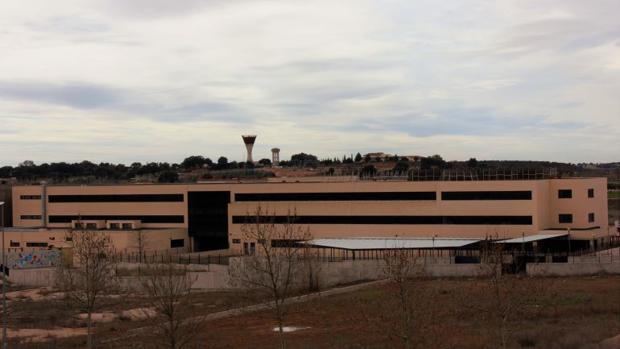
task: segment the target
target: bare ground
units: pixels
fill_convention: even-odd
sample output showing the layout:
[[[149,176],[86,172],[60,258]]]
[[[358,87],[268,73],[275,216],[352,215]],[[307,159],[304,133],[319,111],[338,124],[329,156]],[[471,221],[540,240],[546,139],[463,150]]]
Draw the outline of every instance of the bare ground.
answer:
[[[600,343],[620,334],[620,276],[602,276],[582,278],[524,278],[516,281],[515,292],[526,293],[527,299],[518,315],[509,319],[508,348],[599,348]],[[401,341],[391,335],[398,324],[392,286],[377,284],[369,288],[356,290],[349,293],[326,296],[289,306],[286,325],[301,328],[285,334],[289,348],[397,348],[402,346]],[[486,311],[491,300],[486,280],[476,279],[412,280],[414,292],[411,300],[416,307],[414,319],[414,344],[420,348],[497,348],[497,320]],[[195,348],[272,348],[278,346],[277,334],[272,330],[276,324],[268,310],[261,310],[256,312],[212,320],[206,323]],[[30,328],[83,328],[75,312],[65,308],[59,300],[34,301],[27,299],[15,303],[13,318],[11,329],[16,330]],[[109,343],[110,338],[123,337],[129,330],[146,325],[139,320],[120,317],[109,322],[97,324],[96,337],[102,348],[140,348],[154,334],[148,333]],[[251,299],[235,293],[201,293],[196,306],[201,314],[213,313],[251,303]],[[13,338],[11,348],[82,348],[85,342],[84,336],[59,338],[37,343],[28,342],[23,338]],[[120,312],[137,308],[144,303],[138,298],[107,299],[99,311]]]

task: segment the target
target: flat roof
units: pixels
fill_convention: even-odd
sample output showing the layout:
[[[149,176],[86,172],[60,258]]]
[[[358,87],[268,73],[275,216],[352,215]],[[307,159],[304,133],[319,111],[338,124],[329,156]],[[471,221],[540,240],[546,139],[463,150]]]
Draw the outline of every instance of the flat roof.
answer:
[[[189,182],[164,183],[146,182],[88,183],[81,184],[71,183],[47,183],[47,187],[98,187],[121,186],[179,186],[237,184],[275,184],[279,183],[284,184],[317,183],[341,183],[345,182],[360,183],[391,183],[395,182],[414,183],[439,182],[461,182],[459,181],[435,179],[437,180],[413,181],[400,178],[398,179],[377,178],[373,179],[360,179],[356,177],[349,181],[342,180],[338,175],[334,180],[330,180],[330,176],[306,176],[304,177],[274,177],[263,179],[243,178],[207,181]],[[557,180],[580,180],[603,179],[606,177],[565,177],[561,178],[512,179],[485,179],[469,180],[466,182],[525,182]],[[40,187],[41,183],[21,183],[17,182],[10,185],[13,187]]]
[[[505,240],[495,241],[495,243],[510,244],[526,243],[531,242],[549,239],[566,236],[569,235],[566,233],[554,233],[550,234],[539,234],[526,236],[515,238]]]
[[[456,248],[463,247],[480,241],[483,239],[465,238],[389,238],[366,237],[360,238],[325,238],[309,240],[306,244],[317,247],[321,247],[351,250],[372,250],[395,249],[421,249],[444,248]]]

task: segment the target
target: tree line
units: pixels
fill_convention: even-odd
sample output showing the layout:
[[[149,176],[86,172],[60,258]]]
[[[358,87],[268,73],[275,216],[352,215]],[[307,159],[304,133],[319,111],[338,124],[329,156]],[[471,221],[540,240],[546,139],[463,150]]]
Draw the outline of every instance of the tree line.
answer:
[[[179,182],[181,174],[199,170],[208,171],[199,178],[207,179],[216,177],[207,173],[230,173],[232,177],[252,176],[263,172],[255,170],[271,166],[271,159],[264,158],[255,163],[230,161],[223,155],[214,160],[200,155],[191,155],[179,163],[157,162],[149,162],[145,163],[135,162],[129,165],[104,162],[96,163],[85,161],[72,163],[60,162],[37,164],[29,160],[24,161],[17,166],[0,166],[0,178],[15,178],[21,182],[44,180],[55,182],[90,182],[95,181],[118,182],[137,180],[156,181],[162,183]],[[410,169],[428,170],[433,169],[521,169],[544,170],[554,168],[560,172],[574,174],[585,173],[595,175],[594,171],[614,171],[614,164],[577,164],[542,161],[481,160],[472,157],[466,161],[446,161],[438,154],[414,158],[395,155],[376,156],[357,154],[344,155],[340,157],[318,159],[317,155],[301,152],[291,156],[290,160],[279,161],[279,167],[314,168],[330,168],[324,173],[331,175],[343,171],[336,171],[334,167],[352,169],[351,173],[370,175],[380,172],[379,167],[384,171],[386,162],[392,166],[388,171],[405,174]],[[598,165],[598,169],[591,168]]]

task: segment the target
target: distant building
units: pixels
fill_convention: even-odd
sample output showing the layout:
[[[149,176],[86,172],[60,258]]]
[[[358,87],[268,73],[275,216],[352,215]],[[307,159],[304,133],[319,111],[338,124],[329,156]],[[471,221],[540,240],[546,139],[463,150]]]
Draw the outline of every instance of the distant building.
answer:
[[[394,156],[395,155],[381,152],[374,152],[372,153],[368,153],[363,156],[366,157],[370,157],[372,161],[373,160],[385,161],[387,159]]]
[[[314,238],[374,237],[395,237],[483,238],[487,236],[510,238],[541,234],[551,231],[570,232],[570,239],[577,240],[603,239],[608,235],[607,182],[606,178],[572,178],[566,179],[443,181],[334,181],[276,182],[177,184],[74,186],[70,185],[47,186],[25,185],[12,187],[13,224],[19,231],[7,231],[6,243],[14,248],[51,245],[63,240],[68,230],[86,228],[110,232],[118,249],[132,250],[138,230],[146,234],[150,250],[176,249],[197,251],[228,248],[239,253],[257,241],[244,241],[241,231],[243,225],[252,221],[251,215],[259,206],[275,214],[276,223],[286,221],[288,212],[296,211],[296,223],[308,227]]]

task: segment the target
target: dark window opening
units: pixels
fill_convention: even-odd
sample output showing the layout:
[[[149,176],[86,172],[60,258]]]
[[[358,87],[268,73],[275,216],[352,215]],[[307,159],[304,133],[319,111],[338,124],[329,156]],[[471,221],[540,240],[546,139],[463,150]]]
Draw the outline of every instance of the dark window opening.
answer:
[[[116,230],[120,229],[120,224],[118,223],[110,223],[110,229],[112,229]]]
[[[595,214],[593,213],[589,213],[588,216],[588,222],[591,223],[595,221]]]
[[[22,200],[39,200],[41,199],[41,195],[21,195],[20,198]]]
[[[559,219],[559,223],[573,223],[573,215],[571,214],[559,214],[558,219]]]
[[[26,242],[26,246],[29,247],[47,247],[48,245],[48,243],[46,242]]]
[[[10,247],[20,247],[20,242],[18,241],[12,241],[11,239],[10,243]]]
[[[103,215],[99,216],[91,215],[93,216],[85,216],[63,215],[52,215],[48,217],[50,223],[69,223],[76,220],[80,219],[85,220],[138,220],[144,223],[184,223],[184,215],[160,215],[128,216]]]
[[[243,193],[235,194],[235,201],[261,201],[265,202],[272,201],[403,201],[426,200],[436,200],[436,192],[361,192],[319,193]]]
[[[21,215],[20,218],[22,220],[41,220],[41,215]]]
[[[593,188],[589,188],[588,191],[588,198],[594,198],[594,190]]]
[[[487,224],[496,225],[532,225],[532,216],[296,216],[291,223],[291,216],[262,216],[258,219],[260,223],[268,223],[283,224],[287,223],[302,224],[379,224],[384,225],[388,224],[411,225],[415,224],[426,225],[440,225],[444,224],[465,225],[483,225]],[[253,216],[233,216],[233,224],[240,224],[255,223],[257,219]]]
[[[97,229],[97,224],[95,223],[86,223],[86,229]]]
[[[122,223],[122,229],[125,230],[129,230],[133,229],[133,224],[131,223]]]
[[[271,240],[271,246],[274,247],[282,248],[287,247],[296,247],[301,246],[300,242],[301,240],[280,239],[273,239],[275,240]]]
[[[232,239],[232,243],[235,244],[240,244],[241,242],[241,240],[239,239]]]
[[[563,199],[573,198],[572,197],[572,190],[570,189],[562,189],[558,190],[558,198]]]
[[[170,243],[170,247],[173,248],[179,248],[184,247],[184,239],[172,239]]]
[[[532,191],[449,191],[447,192],[441,192],[442,200],[532,200]]]
[[[183,202],[184,200],[183,194],[104,194],[100,195],[52,195],[48,196],[49,202],[55,202],[59,203],[62,202],[66,203],[71,202]]]

